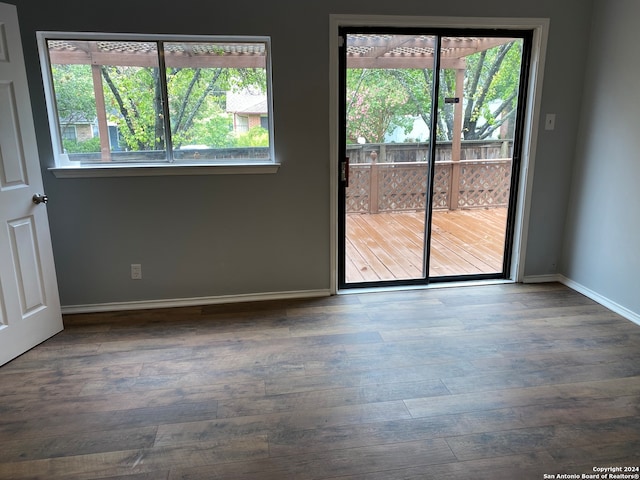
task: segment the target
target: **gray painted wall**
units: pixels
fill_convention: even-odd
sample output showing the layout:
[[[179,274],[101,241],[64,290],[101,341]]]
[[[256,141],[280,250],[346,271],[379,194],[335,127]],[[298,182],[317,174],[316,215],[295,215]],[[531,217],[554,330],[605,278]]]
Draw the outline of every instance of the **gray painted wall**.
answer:
[[[552,132],[541,131],[538,142],[525,274],[530,275],[554,274],[560,257],[578,123],[592,1],[453,0],[448,2],[429,0],[328,0],[321,2],[246,0],[240,4],[232,2],[113,0],[88,4],[85,0],[48,1],[8,0],[18,6],[46,192],[52,200],[48,207],[62,305],[73,305],[330,288],[329,97],[328,64],[329,13],[439,16],[540,17],[551,19],[541,113],[557,113],[557,129]],[[45,169],[53,164],[35,37],[36,30],[268,35],[272,37],[274,90],[275,150],[282,167],[276,175],[240,175],[95,179],[57,179]],[[144,281],[129,280],[129,264],[143,263]]]
[[[637,20],[640,16],[640,4],[635,0],[596,0],[594,10],[593,23],[581,121],[565,239],[562,272],[566,277],[640,315],[640,190],[638,183],[640,179],[640,95],[638,91],[640,75],[640,58],[637,52]]]

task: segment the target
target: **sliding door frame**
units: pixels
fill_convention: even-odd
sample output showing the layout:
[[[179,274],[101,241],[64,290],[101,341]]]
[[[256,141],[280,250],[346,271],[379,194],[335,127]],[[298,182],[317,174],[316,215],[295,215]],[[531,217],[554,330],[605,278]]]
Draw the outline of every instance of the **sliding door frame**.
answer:
[[[522,136],[522,147],[520,173],[514,186],[515,194],[511,195],[515,208],[511,228],[514,232],[510,239],[512,256],[509,271],[505,272],[508,281],[522,281],[525,254],[536,140],[540,114],[539,109],[549,19],[514,19],[419,17],[332,15],[330,19],[330,146],[331,150],[330,159],[330,222],[331,242],[330,247],[331,261],[331,293],[337,293],[340,284],[338,276],[341,269],[339,262],[344,261],[339,254],[340,234],[344,233],[339,227],[341,218],[339,194],[341,190],[338,179],[338,166],[343,154],[341,146],[343,142],[342,121],[340,117],[340,70],[343,66],[339,50],[340,27],[364,27],[423,29],[427,30],[450,29],[472,29],[485,30],[492,29],[524,31],[529,29],[532,33],[532,45],[529,70],[525,81],[520,87],[529,93],[525,97]],[[379,287],[386,286],[383,281]]]

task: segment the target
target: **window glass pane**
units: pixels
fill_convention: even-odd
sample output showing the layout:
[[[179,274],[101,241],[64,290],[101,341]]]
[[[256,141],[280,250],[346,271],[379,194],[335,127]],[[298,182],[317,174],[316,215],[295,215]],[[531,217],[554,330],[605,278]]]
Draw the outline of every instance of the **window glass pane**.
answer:
[[[261,42],[234,42],[213,41],[209,42],[164,42],[164,47],[171,134],[174,160],[180,162],[235,160],[268,160],[270,156],[270,137],[268,128],[261,123],[261,117],[269,114],[267,96],[266,45]]]
[[[157,46],[156,42],[128,41],[99,41],[54,39],[47,41],[57,112],[58,125],[61,132],[67,132],[73,125],[77,133],[76,139],[64,138],[62,147],[71,162],[91,163],[96,162],[149,162],[166,161],[165,130]]]
[[[270,120],[270,90],[269,39],[264,37],[180,37],[133,35],[133,39],[120,34],[81,34],[39,33],[39,47],[46,56],[43,69],[57,167],[61,168],[108,163],[115,165],[139,165],[163,163],[169,165],[235,165],[274,163],[272,124]]]
[[[77,141],[76,125],[66,122],[60,125],[63,141],[69,140],[75,142]]]
[[[248,131],[249,129],[249,119],[247,116],[241,115],[237,115],[236,118],[235,133],[239,134],[240,133],[244,133]]]

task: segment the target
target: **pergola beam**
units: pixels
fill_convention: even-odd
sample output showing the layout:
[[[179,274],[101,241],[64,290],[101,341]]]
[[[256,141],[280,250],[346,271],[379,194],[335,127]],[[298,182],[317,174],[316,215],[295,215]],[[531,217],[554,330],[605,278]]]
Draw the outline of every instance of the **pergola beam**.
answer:
[[[347,68],[387,69],[433,69],[434,65],[434,59],[432,55],[423,55],[425,56],[407,57],[386,57],[376,58],[356,56],[347,57]],[[449,59],[445,58],[441,60],[441,68],[446,69],[462,69],[466,68],[466,62],[464,58]]]
[[[392,35],[358,35],[347,36],[347,60],[349,68],[394,69],[420,69],[433,67],[434,37],[430,36]],[[125,51],[114,49],[100,49],[95,41],[70,40],[65,42],[73,48],[49,48],[50,63],[55,64],[132,66],[158,68],[158,55],[153,45],[145,43],[137,49],[131,48]],[[266,58],[263,52],[226,52],[196,53],[189,42],[178,44],[182,49],[181,53],[170,50],[165,51],[165,65],[171,68],[266,68]],[[441,68],[456,69],[465,68],[464,58],[472,54],[510,42],[512,38],[443,37],[442,42],[441,55]]]
[[[393,69],[416,69],[433,68],[434,61],[435,37],[431,36],[359,34],[347,35],[347,68]],[[513,38],[493,37],[443,37],[441,42],[440,63],[440,68],[457,70],[466,68],[465,57],[513,41]]]
[[[132,66],[154,68],[158,68],[158,58],[157,53],[94,52],[80,51],[63,51],[49,50],[50,64],[60,64],[123,66]],[[265,56],[260,55],[180,55],[168,53],[165,56],[165,63],[167,67],[176,68],[266,68]]]
[[[376,56],[379,56],[379,49],[385,49],[389,53],[399,47],[417,49],[423,49],[432,52],[435,48],[435,38],[431,36],[383,35],[377,35],[358,34],[354,35],[349,35],[347,41],[347,48],[352,47],[361,50],[367,48],[376,49]],[[448,56],[458,58],[492,48],[513,41],[515,38],[491,37],[442,37],[441,47],[443,56]]]

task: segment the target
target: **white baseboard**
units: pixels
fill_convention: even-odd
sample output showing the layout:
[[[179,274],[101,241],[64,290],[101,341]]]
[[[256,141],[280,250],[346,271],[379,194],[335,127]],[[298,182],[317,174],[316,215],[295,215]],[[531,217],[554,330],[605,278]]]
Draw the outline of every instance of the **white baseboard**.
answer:
[[[332,295],[330,289],[322,289],[318,290],[310,290],[275,292],[204,297],[153,300],[77,305],[62,305],[62,314],[91,313],[128,310],[182,307],[258,301],[303,298],[323,297]],[[560,274],[524,276],[523,283],[538,283],[559,282],[584,295],[636,324],[640,325],[640,315],[584,286]]]
[[[627,308],[592,290],[579,283],[572,280],[560,274],[550,274],[546,275],[541,275],[525,276],[522,283],[534,283],[557,282],[561,283],[593,300],[598,303],[634,323],[640,325],[640,314],[632,311]]]
[[[640,314],[636,313],[588,288],[581,284],[561,275],[558,275],[559,279],[557,281],[582,294],[636,324],[640,326]]]
[[[205,297],[153,300],[77,305],[66,305],[62,306],[62,314],[92,313],[115,311],[181,307],[248,302],[270,300],[278,300],[300,298],[325,297],[331,294],[329,289],[309,290],[232,295]]]
[[[557,282],[561,282],[561,276],[558,274],[547,274],[545,275],[538,275],[524,276],[523,283],[544,283]]]

